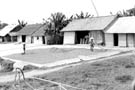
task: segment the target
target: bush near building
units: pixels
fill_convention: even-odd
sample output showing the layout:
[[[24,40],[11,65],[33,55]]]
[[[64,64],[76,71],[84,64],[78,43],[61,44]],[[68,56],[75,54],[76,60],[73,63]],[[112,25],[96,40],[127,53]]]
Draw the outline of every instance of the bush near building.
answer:
[[[13,65],[15,63],[9,60],[5,60],[1,58],[0,59],[0,72],[9,72],[13,70]]]

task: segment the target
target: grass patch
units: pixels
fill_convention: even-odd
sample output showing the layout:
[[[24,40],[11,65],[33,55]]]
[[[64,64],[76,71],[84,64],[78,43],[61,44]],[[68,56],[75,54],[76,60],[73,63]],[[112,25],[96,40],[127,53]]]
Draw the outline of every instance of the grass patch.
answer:
[[[92,90],[90,89],[97,90],[132,90],[131,87],[130,88],[132,82],[135,77],[135,66],[134,68],[135,62],[135,55],[125,55],[127,56],[122,56],[114,58],[109,59],[104,61],[100,61],[91,63],[84,63],[80,65],[76,66],[74,66],[62,69],[62,70],[46,74],[38,76],[39,78],[46,79],[54,81],[63,83],[77,87],[86,89],[87,90]],[[47,82],[43,82],[38,80],[28,79],[27,78],[27,82],[31,84],[33,87],[38,88],[43,88],[40,90],[48,90],[52,89],[53,90],[58,89],[57,85],[51,84]],[[24,90],[32,90],[22,81],[21,85]],[[11,87],[12,83],[7,83],[2,85],[6,85],[9,87]],[[65,87],[70,89],[68,90],[77,90],[67,87]],[[8,88],[5,90],[11,90],[10,88],[8,89]]]
[[[117,76],[116,75],[115,80],[121,83],[126,83],[133,80],[133,77],[130,75],[123,75],[121,76]]]
[[[109,50],[95,49],[94,52],[92,52],[88,49],[80,48],[50,48],[48,49],[40,49],[30,50],[26,51],[26,54],[25,55],[19,54],[15,54],[7,56],[6,57],[13,59],[15,59],[29,62],[41,64],[51,63],[53,62],[62,60],[67,59],[77,58],[79,55],[89,56],[91,55],[95,55],[95,54],[107,52]]]
[[[88,90],[92,89],[97,90],[131,90],[131,86],[130,88],[132,82],[135,77],[135,69],[134,67],[130,68],[127,68],[127,65],[131,65],[135,63],[135,56],[133,55],[130,55],[126,56],[121,56],[116,58],[110,59],[104,61],[100,61],[96,62],[89,64],[91,63],[84,63],[80,65],[73,67],[69,67],[62,70],[51,73],[45,74],[37,77],[43,78],[41,79],[46,79],[50,80],[67,84],[81,88],[87,89]],[[47,90],[53,89],[55,90],[56,88],[58,89],[57,85],[51,84],[47,82],[43,82],[38,80],[28,79],[27,78],[27,82],[31,84],[31,85],[35,87],[40,88]],[[22,82],[23,89],[30,90],[24,82]],[[6,85],[12,85],[12,83],[8,84],[7,83],[3,85],[5,86]],[[71,88],[68,90],[77,90]],[[8,89],[6,90],[10,90],[12,89]],[[65,87],[68,88],[70,87]]]

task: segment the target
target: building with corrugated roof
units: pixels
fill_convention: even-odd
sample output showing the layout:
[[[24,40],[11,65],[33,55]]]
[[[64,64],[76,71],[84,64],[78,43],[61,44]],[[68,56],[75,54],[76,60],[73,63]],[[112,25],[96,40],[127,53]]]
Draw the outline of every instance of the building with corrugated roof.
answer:
[[[0,30],[0,42],[12,42],[14,37],[10,36],[9,33],[17,26],[15,25],[11,25],[13,24],[9,25],[8,25],[4,27],[4,28]]]
[[[33,39],[35,44],[47,44],[47,41],[45,36],[45,32],[46,26],[44,24],[42,27],[37,30],[37,31],[32,34]]]
[[[74,20],[67,25],[66,27],[62,29],[62,32],[64,32],[64,44],[84,44],[88,43],[88,41],[89,37],[93,37],[95,41],[96,44],[105,44],[105,35],[104,31],[105,31],[117,20],[117,16],[101,16],[99,17],[92,17],[84,19]]]
[[[105,38],[106,46],[115,46],[130,47],[135,47],[135,16],[130,16],[128,17],[122,17],[118,18],[114,24],[105,32]]]
[[[17,32],[18,38],[18,42],[29,43],[34,43],[34,39],[32,35],[40,29],[43,25],[41,24],[30,24],[32,25],[27,25],[19,31]]]

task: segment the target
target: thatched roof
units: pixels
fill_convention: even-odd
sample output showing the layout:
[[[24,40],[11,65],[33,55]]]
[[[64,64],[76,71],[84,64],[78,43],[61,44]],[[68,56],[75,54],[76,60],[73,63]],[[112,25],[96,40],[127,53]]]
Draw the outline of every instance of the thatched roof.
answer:
[[[131,16],[129,17],[124,17],[118,18],[118,20],[112,25],[114,26],[112,26],[105,32],[108,33],[135,33],[135,16]]]
[[[9,32],[10,37],[11,36],[16,36],[18,31],[19,31],[24,27],[22,27],[19,25],[18,25],[13,29]]]
[[[62,29],[62,31],[82,31],[97,30],[104,30],[110,23],[116,19],[116,16],[103,16],[99,17],[93,17],[84,19],[74,20],[68,24],[65,28]]]
[[[40,28],[41,28],[42,24],[30,24],[32,25],[28,25],[23,28],[19,31],[18,30],[17,35],[31,35],[35,32]]]
[[[41,27],[37,30],[37,31],[32,34],[32,36],[44,36],[45,35],[45,31],[46,27],[45,25]]]
[[[23,28],[24,27],[22,27],[19,25],[18,24],[15,28],[10,31],[10,33],[13,32],[17,32]]]

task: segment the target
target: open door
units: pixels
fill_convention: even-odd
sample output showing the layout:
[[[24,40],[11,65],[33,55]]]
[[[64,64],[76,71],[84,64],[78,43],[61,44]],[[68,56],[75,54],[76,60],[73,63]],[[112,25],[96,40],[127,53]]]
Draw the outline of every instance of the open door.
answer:
[[[42,36],[42,43],[45,44],[45,36]]]
[[[75,41],[76,39],[75,43],[78,44],[86,44],[87,43],[88,45],[88,42],[86,42],[86,37],[89,37],[89,31],[77,31],[76,33],[76,37]],[[88,41],[88,40],[87,39],[87,41]]]
[[[26,35],[22,35],[22,42],[25,42],[26,40]]]
[[[113,39],[114,43],[114,46],[118,46],[118,34],[114,34],[113,37],[114,35],[114,41]]]

